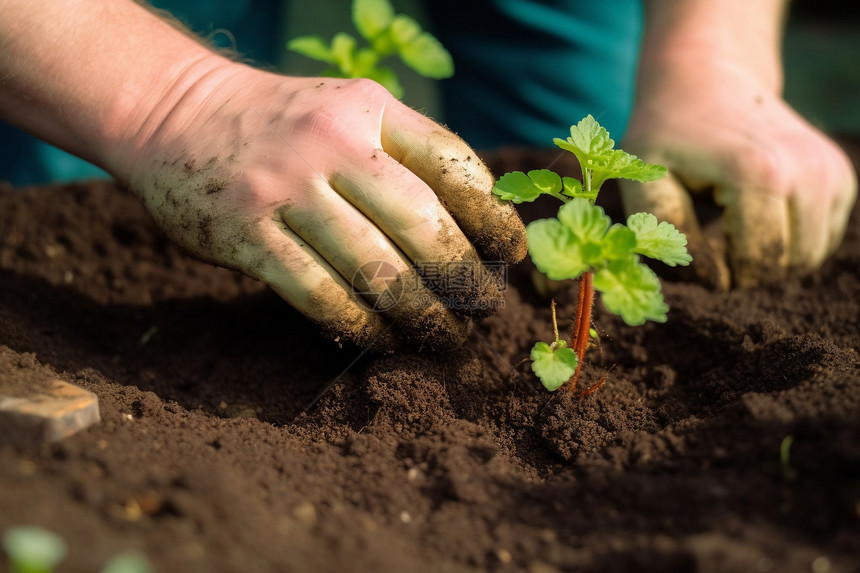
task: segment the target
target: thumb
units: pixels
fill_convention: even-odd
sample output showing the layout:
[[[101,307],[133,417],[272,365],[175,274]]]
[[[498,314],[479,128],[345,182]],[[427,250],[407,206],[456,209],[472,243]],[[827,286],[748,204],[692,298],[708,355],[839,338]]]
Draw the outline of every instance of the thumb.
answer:
[[[621,195],[625,210],[629,214],[640,212],[648,212],[654,214],[658,220],[669,222],[686,235],[688,242],[687,248],[694,261],[690,267],[677,269],[683,278],[695,280],[711,288],[726,290],[730,287],[731,276],[725,260],[725,245],[718,227],[714,233],[711,228],[704,232],[697,218],[688,189],[670,172],[666,178],[644,183],[626,180],[620,180]]]

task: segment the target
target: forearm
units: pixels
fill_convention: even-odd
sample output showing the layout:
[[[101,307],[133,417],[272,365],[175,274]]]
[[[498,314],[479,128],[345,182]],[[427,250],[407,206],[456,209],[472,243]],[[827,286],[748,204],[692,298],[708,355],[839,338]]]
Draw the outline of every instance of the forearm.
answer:
[[[43,139],[102,167],[121,178],[125,178],[128,161],[125,155],[133,152],[134,140],[144,140],[187,89],[229,66],[229,62],[137,4],[127,0],[69,0],[46,2],[27,0],[0,0],[0,11],[5,15],[0,21],[0,117]]]
[[[667,69],[681,67],[680,72],[692,75],[691,81],[711,72],[719,73],[719,66],[730,65],[756,78],[773,94],[780,94],[784,85],[781,60],[781,44],[787,0],[646,0],[646,32],[641,57],[642,83],[648,84],[648,73],[664,73]]]

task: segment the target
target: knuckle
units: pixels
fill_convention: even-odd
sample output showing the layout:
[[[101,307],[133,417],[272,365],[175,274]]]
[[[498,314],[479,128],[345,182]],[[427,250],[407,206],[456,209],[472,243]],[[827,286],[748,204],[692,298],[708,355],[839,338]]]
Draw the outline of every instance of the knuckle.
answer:
[[[788,195],[791,188],[791,180],[794,176],[794,164],[786,160],[783,154],[773,148],[765,148],[755,147],[735,155],[737,163],[738,181],[749,181],[756,187],[783,196]]]
[[[365,78],[346,79],[343,84],[346,91],[351,95],[358,95],[375,98],[389,98],[393,97],[384,86],[373,80]]]

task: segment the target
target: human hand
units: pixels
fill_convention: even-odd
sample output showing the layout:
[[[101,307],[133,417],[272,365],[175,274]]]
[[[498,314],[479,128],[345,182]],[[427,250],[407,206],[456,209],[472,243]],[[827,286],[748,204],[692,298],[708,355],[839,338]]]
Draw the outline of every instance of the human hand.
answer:
[[[650,162],[660,163],[670,168],[669,178],[644,184],[622,182],[622,194],[627,211],[650,211],[660,218],[671,222],[688,235],[690,251],[700,278],[713,286],[728,287],[731,281],[742,287],[810,272],[818,267],[841,241],[857,191],[857,179],[849,159],[837,145],[800,116],[777,95],[745,71],[728,65],[703,65],[692,71],[681,66],[651,70],[643,83],[623,147]],[[722,234],[726,242],[706,239],[695,213],[690,193],[711,192],[717,205],[723,207]],[[732,277],[721,253],[726,249]]]
[[[388,323],[395,323],[386,344],[398,339],[425,349],[452,349],[465,341],[471,317],[485,315],[498,306],[502,293],[496,278],[479,260],[517,262],[526,254],[525,232],[517,213],[491,195],[494,179],[470,148],[451,132],[399,102],[374,81],[284,77],[225,62],[181,94],[166,94],[157,112],[134,144],[121,152],[128,180],[167,235],[198,258],[242,272],[269,285],[292,306],[321,325],[328,334],[368,346],[388,331]],[[415,268],[435,268],[434,284],[424,283]]]

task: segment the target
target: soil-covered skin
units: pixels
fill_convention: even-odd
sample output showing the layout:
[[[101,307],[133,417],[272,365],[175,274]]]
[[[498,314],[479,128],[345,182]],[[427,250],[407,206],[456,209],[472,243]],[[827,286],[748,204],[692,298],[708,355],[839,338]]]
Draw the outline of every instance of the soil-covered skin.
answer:
[[[24,450],[0,443],[0,527],[36,523],[62,534],[71,548],[61,572],[93,572],[119,550],[140,549],[160,571],[486,571],[859,572],[860,557],[860,210],[855,209],[845,243],[815,276],[742,292],[717,293],[688,282],[666,282],[664,289],[671,309],[668,324],[629,328],[596,305],[595,323],[602,336],[582,377],[588,385],[610,370],[607,383],[588,398],[544,391],[526,366],[515,367],[537,339],[551,340],[550,305],[532,292],[527,263],[511,269],[504,309],[477,325],[466,347],[450,355],[374,355],[321,338],[315,327],[258,283],[186,257],[158,232],[136,198],[108,183],[0,192],[0,380],[39,383],[56,376],[98,394],[103,422],[59,444]],[[545,167],[557,154],[506,152],[490,157],[493,172]],[[557,295],[563,329],[570,325],[576,297],[574,284]],[[781,461],[780,445],[791,436],[790,459]]]

